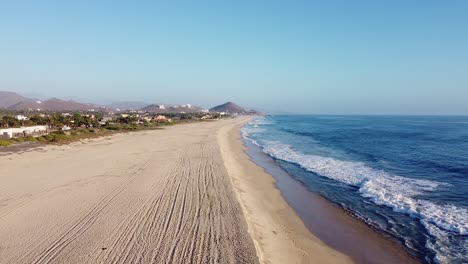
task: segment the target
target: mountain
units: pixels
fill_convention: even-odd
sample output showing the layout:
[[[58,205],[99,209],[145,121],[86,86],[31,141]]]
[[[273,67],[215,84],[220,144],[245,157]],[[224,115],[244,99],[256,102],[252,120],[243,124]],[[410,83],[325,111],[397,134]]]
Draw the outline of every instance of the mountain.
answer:
[[[139,110],[154,113],[192,113],[208,111],[201,107],[189,104],[181,105],[163,105],[153,104],[147,105],[143,102],[133,101],[129,101],[115,102],[106,107],[101,106],[94,104],[82,103],[72,100],[65,100],[56,98],[52,98],[44,101],[40,101],[22,96],[13,92],[0,91],[0,108],[19,111],[28,110],[33,110],[57,112],[66,111],[105,111],[110,112],[115,110],[113,109],[128,110]],[[208,110],[211,112],[222,112],[230,114],[251,115],[258,115],[262,113],[254,110],[248,110],[232,102],[228,102],[221,105],[216,106]]]
[[[152,104],[139,109],[142,111],[156,113],[184,113],[182,112],[189,113],[202,112],[204,109],[198,106],[194,106],[189,104],[183,105],[160,105]]]
[[[222,113],[222,112],[230,114],[247,115],[264,115],[260,112],[252,109],[253,110],[247,110],[244,108],[232,102],[228,102],[214,107],[209,110],[211,112],[215,112]]]
[[[252,110],[250,110],[246,113],[249,115],[265,115],[264,113],[256,110],[251,109]]]
[[[47,100],[42,103],[45,107],[46,110],[51,111],[88,111],[97,108],[98,106],[90,104],[86,104],[73,101],[67,101],[56,98],[52,98],[52,99]]]
[[[0,92],[0,109],[5,109],[22,102],[34,102],[34,100],[33,99],[27,98],[18,94],[13,92],[1,91]]]
[[[232,102],[228,102],[214,107],[209,110],[211,112],[222,112],[230,114],[247,114],[248,112],[247,110]]]
[[[75,101],[69,100],[68,101],[56,98],[52,98],[44,101],[41,101],[25,97],[13,92],[0,91],[0,109],[5,109],[18,111],[29,110],[56,111],[86,111],[93,110],[97,111],[110,110],[110,109],[93,104],[81,103]]]
[[[88,111],[92,110],[97,111],[109,110],[105,108],[97,105],[91,104],[81,103],[73,101],[68,101],[56,98],[52,98],[45,101],[23,101],[9,107],[7,108],[10,110],[18,110],[16,111],[25,110],[33,110],[50,111],[54,112],[55,111]]]
[[[119,102],[114,102],[111,104],[107,106],[114,109],[127,110],[135,110],[140,109],[148,105],[148,103],[136,101],[123,101]]]

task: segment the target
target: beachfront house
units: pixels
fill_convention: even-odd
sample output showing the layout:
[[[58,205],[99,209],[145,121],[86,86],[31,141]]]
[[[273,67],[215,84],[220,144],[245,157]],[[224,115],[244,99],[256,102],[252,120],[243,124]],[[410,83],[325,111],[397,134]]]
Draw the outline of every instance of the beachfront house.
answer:
[[[213,117],[213,115],[207,114],[205,115],[200,118],[201,120],[212,119]]]
[[[151,122],[152,118],[148,116],[144,116],[140,118],[142,119],[141,120],[148,123]]]
[[[171,122],[172,120],[163,115],[158,115],[154,117],[153,120],[153,121],[158,122]]]
[[[36,137],[48,134],[49,130],[47,126],[32,126],[28,127],[12,128],[0,129],[0,137],[9,139],[13,138],[26,137]]]
[[[23,115],[16,115],[15,118],[20,121],[23,121],[28,120],[28,117]]]
[[[113,119],[113,117],[111,116],[104,116],[99,122],[100,125],[106,125],[107,123],[111,123]]]

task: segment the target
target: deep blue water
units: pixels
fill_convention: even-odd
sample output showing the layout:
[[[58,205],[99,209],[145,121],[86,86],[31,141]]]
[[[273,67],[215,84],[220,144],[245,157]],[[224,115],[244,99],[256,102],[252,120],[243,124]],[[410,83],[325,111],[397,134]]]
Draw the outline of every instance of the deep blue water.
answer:
[[[243,128],[243,135],[258,145],[295,179],[303,183],[310,191],[318,193],[352,213],[363,221],[400,240],[411,252],[424,261],[430,263],[468,263],[468,117],[425,116],[270,116],[258,118]]]

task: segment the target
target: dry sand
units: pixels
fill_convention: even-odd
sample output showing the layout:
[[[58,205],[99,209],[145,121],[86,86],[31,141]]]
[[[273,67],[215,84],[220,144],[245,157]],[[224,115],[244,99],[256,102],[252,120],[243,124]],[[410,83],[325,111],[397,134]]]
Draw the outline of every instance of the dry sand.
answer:
[[[229,120],[180,125],[164,129],[131,133],[63,146],[49,146],[20,154],[16,153],[0,156],[0,263],[232,263],[315,263],[334,263],[349,262],[349,258],[329,248],[312,235],[282,198],[271,177],[249,160],[239,139],[239,128],[247,119]]]

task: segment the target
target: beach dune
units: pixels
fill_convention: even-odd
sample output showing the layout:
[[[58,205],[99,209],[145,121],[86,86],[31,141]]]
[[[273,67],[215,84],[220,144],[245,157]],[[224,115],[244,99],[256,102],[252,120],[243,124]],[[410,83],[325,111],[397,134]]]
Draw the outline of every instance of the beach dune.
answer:
[[[1,153],[0,162],[0,263],[256,263],[260,262],[269,263],[305,263],[348,262],[348,258],[327,247],[312,235],[288,206],[274,187],[272,180],[261,179],[262,189],[256,190],[259,184],[247,189],[248,183],[243,177],[254,177],[263,170],[257,167],[237,167],[246,165],[238,160],[249,160],[234,136],[247,118],[179,125],[161,130],[153,130],[117,135],[106,138],[60,146],[47,146],[22,153]],[[260,203],[254,199],[267,199]]]

